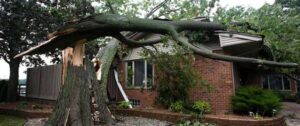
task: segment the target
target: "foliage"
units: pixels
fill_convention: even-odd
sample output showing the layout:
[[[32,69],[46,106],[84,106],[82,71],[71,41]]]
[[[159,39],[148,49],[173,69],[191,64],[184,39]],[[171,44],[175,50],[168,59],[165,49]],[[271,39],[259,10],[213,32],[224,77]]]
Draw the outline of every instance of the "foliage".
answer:
[[[191,19],[197,17],[202,17],[204,16],[209,17],[211,13],[212,8],[214,8],[218,2],[220,0],[179,0],[181,1],[175,0],[168,0],[165,7],[164,5],[159,11],[158,15],[153,15],[160,18],[173,19],[173,20],[186,19]]]
[[[148,49],[144,49],[143,55],[151,61],[155,65],[156,75],[156,80],[158,80],[158,89],[159,94],[156,101],[166,107],[169,107],[173,103],[177,101],[181,101],[185,104],[188,96],[188,91],[194,86],[199,85],[203,86],[208,86],[207,82],[203,79],[198,71],[194,69],[193,64],[193,60],[194,58],[192,54],[187,51],[183,48],[179,46],[174,43],[172,43],[173,50],[169,52],[163,52],[158,50],[154,51]],[[166,41],[164,46],[168,46],[168,41]]]
[[[6,80],[1,80],[0,83],[0,102],[1,102],[5,101],[7,93],[7,89],[8,83]]]
[[[124,109],[128,109],[129,107],[132,103],[130,102],[125,101],[121,101],[119,105],[118,104],[119,108]]]
[[[291,91],[287,91],[273,90],[274,94],[275,94],[279,97],[281,101],[295,101],[296,100],[296,96],[294,95],[293,95]]]
[[[215,124],[209,123],[204,123],[197,121],[184,121],[182,122],[181,122],[177,125],[180,126],[217,126]]]
[[[0,115],[0,126],[23,126],[25,122],[25,119],[18,117],[4,115]]]
[[[59,18],[52,14],[53,11],[50,11],[45,7],[35,1],[31,0],[2,0],[0,3],[1,10],[0,11],[0,53],[0,59],[4,59],[8,63],[12,62],[14,56],[22,51],[24,51],[33,46],[38,44],[39,42],[46,39],[47,33],[57,28],[58,24],[63,24],[58,22]],[[44,62],[41,57],[36,55],[36,56],[27,57],[27,59],[21,62],[27,65],[31,65],[31,63],[35,65],[44,64]]]
[[[104,1],[97,1],[98,3],[96,7],[95,5],[95,9],[97,13],[102,12],[106,12],[110,11],[108,6],[111,6],[117,14],[125,15],[133,17],[141,17],[141,18],[145,17],[145,13],[149,13],[158,5],[163,2],[166,2],[159,8],[158,8],[157,12],[152,14],[149,18],[174,19],[177,20],[185,18],[185,19],[189,19],[194,18],[198,16],[210,16],[211,9],[216,5],[219,0],[179,0],[181,1],[175,0],[157,0],[153,1],[143,0],[139,1],[133,0],[107,0],[110,2]]]
[[[202,114],[211,112],[211,107],[209,103],[205,101],[198,101],[194,102],[194,103],[192,107],[197,113],[202,115]]]
[[[299,23],[300,19],[299,12],[299,2],[292,0],[277,0],[274,5],[265,4],[265,5],[258,9],[239,7],[235,7],[227,9],[225,8],[219,7],[216,12],[214,17],[214,21],[226,24],[230,30],[264,35],[265,44],[270,48],[274,57],[274,60],[281,62],[293,62],[300,63],[300,57],[299,52],[300,48],[299,41],[300,41],[299,34]],[[298,73],[300,72],[299,68],[295,70],[291,69],[289,70],[277,69],[286,73],[294,72]],[[236,22],[240,22],[238,26]]]
[[[246,115],[252,112],[259,114],[257,115],[267,116],[271,116],[275,114],[276,114],[275,111],[278,112],[281,108],[281,103],[279,98],[270,90],[265,90],[257,87],[253,87],[250,86],[246,87],[241,87],[237,90],[236,95],[232,97],[232,108],[234,113],[240,114],[244,114]]]
[[[182,101],[175,101],[177,102],[173,102],[170,104],[170,108],[168,108],[172,111],[177,112],[182,112],[184,104],[184,102]]]
[[[28,102],[24,101],[20,101],[19,103],[18,101],[16,108],[19,109],[23,109],[27,107],[28,107]]]

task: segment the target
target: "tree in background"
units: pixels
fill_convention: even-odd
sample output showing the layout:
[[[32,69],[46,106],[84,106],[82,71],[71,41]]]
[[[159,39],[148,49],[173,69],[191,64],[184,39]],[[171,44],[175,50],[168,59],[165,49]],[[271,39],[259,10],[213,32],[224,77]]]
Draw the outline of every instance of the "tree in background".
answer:
[[[218,22],[223,23],[229,26],[229,29],[245,32],[257,34],[261,34],[265,36],[265,44],[271,49],[273,56],[273,60],[281,62],[293,62],[300,63],[300,43],[299,45],[300,39],[299,35],[300,33],[300,25],[299,4],[299,0],[278,0],[272,5],[266,4],[258,9],[239,7],[235,7],[227,9],[220,7],[217,10],[215,15],[213,19]],[[299,68],[292,71],[288,72],[295,72],[299,73]],[[285,72],[281,69],[280,71]]]
[[[33,1],[19,0],[1,0],[0,3],[0,59],[4,60],[9,64],[10,70],[9,83],[8,88],[7,101],[15,101],[17,97],[17,90],[19,70],[19,65],[22,63],[29,65],[29,63],[36,64],[34,65],[40,64],[44,64],[44,62],[39,55],[27,57],[26,60],[16,59],[13,58],[15,55],[37,44],[37,42],[41,41],[45,39],[48,32],[57,27],[53,20],[48,20],[53,18],[53,15],[50,14],[46,8],[39,4]]]

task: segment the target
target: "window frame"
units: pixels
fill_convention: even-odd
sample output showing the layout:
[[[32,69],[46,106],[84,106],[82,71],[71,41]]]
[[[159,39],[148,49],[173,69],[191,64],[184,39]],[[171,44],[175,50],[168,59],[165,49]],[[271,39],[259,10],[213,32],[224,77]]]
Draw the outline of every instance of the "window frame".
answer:
[[[124,61],[125,65],[125,87],[128,89],[142,89],[140,88],[147,89],[151,89],[154,85],[155,84],[154,81],[154,77],[155,73],[154,68],[154,64],[150,64],[152,65],[152,86],[148,86],[147,69],[147,65],[148,61],[147,60],[137,59],[138,60],[134,60]],[[135,61],[144,61],[144,77],[143,86],[135,86],[135,72],[134,74],[135,68]],[[131,85],[133,86],[128,86],[128,63],[131,62],[132,64],[132,80]]]
[[[266,89],[277,90],[277,89],[272,89],[271,87],[270,80],[270,76],[280,76],[281,80],[281,83],[282,89],[279,89],[281,91],[291,91],[291,81],[288,77],[286,77],[289,83],[289,87],[290,87],[289,89],[285,89],[284,78],[285,76],[281,74],[267,74],[261,79],[265,79],[267,76],[267,82],[268,88]],[[265,89],[267,88],[264,88],[264,85],[262,80],[261,87]]]

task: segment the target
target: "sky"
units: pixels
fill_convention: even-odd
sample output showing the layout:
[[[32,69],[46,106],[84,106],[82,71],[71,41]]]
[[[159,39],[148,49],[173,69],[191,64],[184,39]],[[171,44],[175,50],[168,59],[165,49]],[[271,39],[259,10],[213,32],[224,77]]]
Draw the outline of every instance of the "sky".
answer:
[[[222,7],[230,7],[237,6],[252,7],[257,9],[259,8],[266,3],[273,4],[275,0],[220,0],[220,2],[219,2]],[[0,60],[0,79],[8,79],[9,77],[9,66],[4,60]],[[26,78],[26,74],[23,72],[27,70],[27,68],[26,67],[21,65],[19,71],[19,77],[20,79],[24,79]]]

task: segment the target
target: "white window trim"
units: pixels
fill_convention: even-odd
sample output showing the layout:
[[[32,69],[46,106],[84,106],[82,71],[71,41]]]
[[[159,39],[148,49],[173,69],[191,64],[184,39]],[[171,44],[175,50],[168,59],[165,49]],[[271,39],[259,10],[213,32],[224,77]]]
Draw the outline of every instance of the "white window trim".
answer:
[[[290,87],[290,89],[285,89],[284,82],[284,78],[283,77],[285,76],[281,75],[278,75],[281,77],[281,81],[282,89],[279,90],[282,91],[291,91],[291,83],[290,79],[288,79]],[[267,74],[266,77],[267,77],[268,89],[271,89],[270,82],[270,74]],[[263,87],[263,82],[262,84],[262,89]]]
[[[139,87],[135,86],[134,80],[135,78],[134,67],[135,69],[135,61],[138,61],[136,60],[129,60],[131,61],[126,61],[125,64],[125,87],[128,89],[139,89],[143,87]],[[151,89],[151,87],[148,87],[147,72],[147,60],[143,60],[144,62],[144,72],[145,70],[144,76],[145,80],[144,78],[143,85],[144,85],[143,89]],[[128,78],[128,62],[131,62],[132,64],[132,73],[133,71],[132,80],[132,86],[129,87],[127,84]],[[152,85],[154,85],[154,64],[152,64]]]

